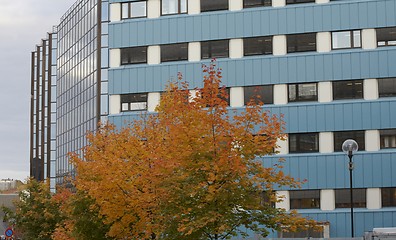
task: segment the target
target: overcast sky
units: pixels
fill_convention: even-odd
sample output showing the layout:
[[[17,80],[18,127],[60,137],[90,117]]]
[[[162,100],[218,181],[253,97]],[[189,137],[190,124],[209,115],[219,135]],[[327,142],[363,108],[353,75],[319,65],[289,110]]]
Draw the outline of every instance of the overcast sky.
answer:
[[[0,0],[0,179],[9,178],[24,180],[29,176],[29,126],[30,120],[29,116],[30,108],[30,64],[31,52],[35,49],[35,45],[39,43],[41,39],[46,37],[46,33],[51,31],[53,25],[57,25],[63,15],[72,5],[76,0]]]

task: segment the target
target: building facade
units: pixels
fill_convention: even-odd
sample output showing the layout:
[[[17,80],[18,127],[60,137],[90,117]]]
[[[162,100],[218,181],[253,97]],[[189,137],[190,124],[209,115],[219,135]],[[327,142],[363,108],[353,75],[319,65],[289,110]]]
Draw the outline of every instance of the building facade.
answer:
[[[139,116],[142,111],[153,112],[168,80],[174,79],[180,71],[192,87],[201,87],[202,76],[201,65],[215,58],[223,71],[223,83],[230,89],[230,109],[242,109],[253,93],[259,91],[264,98],[265,108],[275,114],[283,114],[286,125],[287,141],[279,141],[279,154],[262,159],[265,165],[274,164],[280,157],[286,159],[283,170],[295,177],[308,180],[299,190],[281,189],[276,193],[285,198],[277,207],[296,209],[302,214],[328,224],[330,237],[346,237],[351,235],[350,221],[348,157],[341,151],[341,143],[351,137],[359,143],[359,150],[354,157],[355,236],[360,236],[376,227],[396,227],[396,66],[396,0],[190,0],[108,0],[81,0],[76,3],[62,19],[57,31],[57,40],[56,153],[56,176],[59,182],[73,171],[67,160],[67,152],[79,150],[86,143],[84,137],[86,131],[95,129],[98,121],[108,121],[120,127]],[[33,114],[33,127],[41,119]],[[34,159],[43,155],[33,154],[30,158],[34,165]],[[35,113],[39,107],[32,107]]]

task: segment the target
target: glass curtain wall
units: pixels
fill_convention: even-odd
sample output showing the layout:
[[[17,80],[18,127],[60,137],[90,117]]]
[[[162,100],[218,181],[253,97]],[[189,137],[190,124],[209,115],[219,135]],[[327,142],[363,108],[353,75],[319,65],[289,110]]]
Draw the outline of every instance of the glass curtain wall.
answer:
[[[85,137],[87,131],[92,131],[96,129],[99,120],[101,116],[100,102],[101,84],[100,80],[101,76],[106,74],[101,72],[101,67],[106,65],[108,61],[103,62],[101,57],[102,53],[107,53],[101,47],[101,41],[106,39],[100,39],[102,25],[98,24],[101,18],[102,10],[107,11],[109,9],[102,9],[101,0],[82,0],[75,3],[62,18],[58,29],[57,80],[57,158],[56,172],[57,183],[62,183],[65,177],[74,176],[74,171],[68,160],[68,153],[71,152],[81,153],[81,148],[87,144]]]

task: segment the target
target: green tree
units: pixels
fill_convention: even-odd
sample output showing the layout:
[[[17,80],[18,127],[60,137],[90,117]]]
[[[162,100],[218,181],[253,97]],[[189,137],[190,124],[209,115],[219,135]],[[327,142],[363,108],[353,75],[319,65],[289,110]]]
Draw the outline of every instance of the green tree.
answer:
[[[58,224],[56,229],[52,235],[52,239],[57,240],[88,239],[103,240],[110,239],[107,235],[110,226],[104,224],[98,212],[98,209],[93,199],[83,192],[79,191],[75,193],[71,192],[70,189],[59,189],[56,195],[52,196],[54,201],[60,204],[60,209],[64,217],[64,220]]]
[[[60,204],[52,201],[52,194],[49,189],[49,185],[47,183],[39,182],[31,178],[27,183],[25,189],[19,192],[19,200],[14,203],[16,208],[15,211],[5,207],[2,208],[5,214],[4,220],[14,225],[17,232],[21,234],[23,239],[30,240],[46,240],[51,239],[51,236],[58,224],[63,221],[62,215],[59,210]]]

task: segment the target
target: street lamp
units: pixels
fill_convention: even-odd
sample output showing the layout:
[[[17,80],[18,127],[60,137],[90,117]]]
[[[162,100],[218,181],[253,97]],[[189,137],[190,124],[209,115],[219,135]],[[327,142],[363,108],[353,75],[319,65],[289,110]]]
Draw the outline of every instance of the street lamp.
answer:
[[[349,162],[350,180],[350,194],[351,214],[351,233],[352,239],[354,236],[354,230],[353,211],[353,199],[352,184],[353,180],[352,175],[353,167],[354,169],[352,158],[354,153],[358,151],[358,145],[356,141],[352,139],[348,139],[343,142],[342,147],[343,152],[346,153],[349,158]]]

